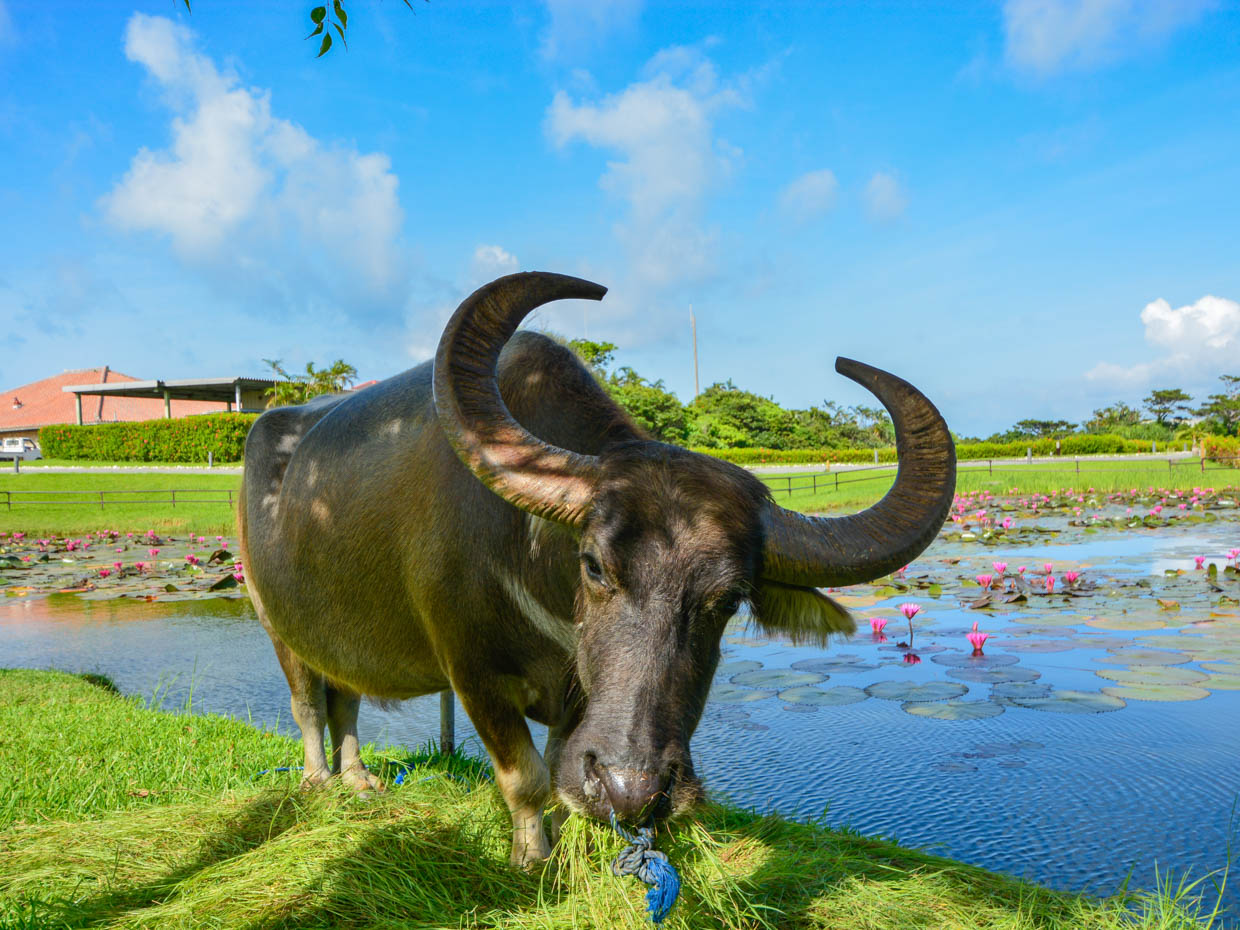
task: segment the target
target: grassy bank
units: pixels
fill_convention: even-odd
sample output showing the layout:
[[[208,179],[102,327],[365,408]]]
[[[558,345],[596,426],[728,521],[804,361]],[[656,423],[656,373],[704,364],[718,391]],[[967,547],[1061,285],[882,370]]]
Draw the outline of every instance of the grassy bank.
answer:
[[[241,477],[227,474],[70,473],[40,474],[29,470],[20,475],[0,472],[0,530],[20,530],[32,536],[74,535],[109,529],[142,532],[150,528],[168,536],[192,531],[206,535],[235,534],[233,512],[226,503],[178,503],[174,508],[167,499],[167,490],[206,489],[223,500],[225,491],[239,488]],[[1166,462],[1117,462],[1082,462],[1079,474],[1073,463],[1053,463],[987,468],[962,467],[958,473],[958,491],[990,490],[998,496],[1017,486],[1021,493],[1047,493],[1069,487],[1096,488],[1100,493],[1148,486],[1187,489],[1203,485],[1219,488],[1240,485],[1240,469],[1210,465],[1204,473],[1194,466],[1167,467]],[[891,470],[840,472],[837,491],[834,475],[818,474],[818,493],[798,490],[790,496],[780,490],[788,485],[788,475],[766,475],[762,478],[776,490],[778,503],[806,512],[865,508],[887,492],[895,475]],[[44,492],[76,492],[76,496],[46,495],[48,499],[76,501],[72,503],[24,503]],[[794,488],[809,484],[809,474],[791,476]],[[4,491],[14,492],[11,509],[5,507]],[[99,492],[103,491],[107,504],[99,506]],[[146,495],[120,492],[149,491]]]
[[[234,535],[234,515],[227,502],[227,491],[237,492],[242,478],[234,474],[72,473],[41,474],[29,469],[19,475],[0,472],[0,530],[20,530],[32,536],[75,535],[110,529],[141,532],[153,528],[162,535],[176,535],[192,531],[209,535]],[[175,490],[182,499],[173,506],[168,491]],[[182,491],[202,490],[210,493],[181,495]],[[5,492],[11,492],[11,507],[6,506]],[[210,497],[212,502],[192,502]],[[100,490],[106,503],[100,506]]]
[[[646,927],[640,883],[612,877],[607,865],[623,844],[608,829],[572,818],[547,869],[528,874],[508,868],[509,821],[492,783],[475,775],[445,777],[445,763],[435,759],[409,776],[404,785],[364,803],[335,788],[302,794],[291,775],[254,773],[300,758],[298,743],[227,718],[158,712],[79,677],[49,672],[0,670],[0,927],[494,927],[511,928]],[[957,928],[1099,930],[1118,928],[1202,928],[1208,926],[1185,895],[1168,892],[1105,902],[1061,894],[874,839],[708,804],[697,815],[659,838],[685,882],[680,901],[665,925],[671,928]]]
[[[1203,473],[1195,464],[1168,468],[1166,461],[1110,462],[1081,461],[1079,474],[1074,463],[1040,463],[992,468],[968,466],[957,469],[957,492],[987,491],[1001,497],[1017,487],[1021,496],[1036,493],[1047,494],[1067,488],[1085,489],[1094,488],[1099,494],[1147,487],[1188,490],[1202,486],[1219,488],[1240,486],[1240,468],[1223,468],[1211,463]],[[769,474],[760,476],[776,491],[776,500],[782,505],[806,512],[840,509],[858,509],[872,504],[885,494],[894,480],[895,471],[893,467],[868,471],[842,471],[828,475],[819,472],[817,476],[818,493],[805,489],[812,481],[809,472],[791,476],[792,494],[785,493],[789,476]],[[838,491],[834,482],[838,474]]]

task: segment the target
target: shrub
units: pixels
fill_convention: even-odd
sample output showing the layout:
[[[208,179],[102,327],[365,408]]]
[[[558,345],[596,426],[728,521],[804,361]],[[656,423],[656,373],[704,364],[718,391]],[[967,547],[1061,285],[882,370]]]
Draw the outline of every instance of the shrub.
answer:
[[[1240,438],[1232,438],[1217,436],[1205,437],[1202,444],[1204,457],[1212,461],[1235,467],[1240,467]]]
[[[44,456],[48,458],[100,461],[147,461],[189,463],[205,463],[210,452],[218,463],[242,461],[245,439],[257,414],[221,413],[182,418],[110,423],[91,425],[58,425],[42,427],[39,434],[39,443]]]

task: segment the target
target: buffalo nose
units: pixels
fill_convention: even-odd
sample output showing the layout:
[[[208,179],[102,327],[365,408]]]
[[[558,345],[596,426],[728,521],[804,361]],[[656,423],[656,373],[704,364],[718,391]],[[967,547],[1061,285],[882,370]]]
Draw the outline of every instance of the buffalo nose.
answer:
[[[642,823],[652,815],[657,815],[667,806],[670,777],[649,771],[618,767],[611,767],[595,763],[593,773],[597,778],[602,789],[602,798],[618,818],[634,823]]]

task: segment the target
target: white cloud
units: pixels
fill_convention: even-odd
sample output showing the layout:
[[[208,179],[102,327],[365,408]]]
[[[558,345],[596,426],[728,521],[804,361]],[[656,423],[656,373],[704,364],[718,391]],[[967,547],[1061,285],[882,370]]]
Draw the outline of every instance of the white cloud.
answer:
[[[899,218],[904,212],[908,204],[908,198],[897,178],[887,172],[876,172],[867,184],[863,194],[866,210],[870,218],[878,222],[890,222]]]
[[[1146,305],[1140,315],[1147,343],[1161,351],[1162,355],[1153,361],[1127,366],[1106,362],[1097,365],[1086,374],[1088,379],[1134,386],[1147,385],[1155,378],[1178,378],[1189,384],[1211,382],[1220,373],[1234,373],[1240,368],[1240,303],[1208,294],[1190,305],[1174,308],[1162,297]]]
[[[575,51],[592,51],[602,38],[616,31],[631,27],[641,12],[642,0],[544,0],[550,20],[542,37],[540,52],[548,60],[564,57]]]
[[[838,183],[834,173],[828,169],[821,169],[803,174],[785,187],[779,197],[780,208],[787,215],[800,222],[808,222],[823,216],[834,208],[837,199]]]
[[[148,70],[173,113],[170,147],[162,150],[140,149],[125,176],[100,203],[108,220],[122,230],[151,232],[167,236],[180,259],[236,289],[257,289],[278,307],[300,309],[307,303],[355,312],[374,312],[405,296],[410,260],[399,239],[404,220],[397,196],[398,180],[386,155],[321,143],[298,125],[272,115],[270,93],[242,86],[234,74],[221,72],[211,59],[195,50],[193,32],[167,19],[136,14],[128,21],[125,55]]]
[[[741,152],[714,136],[714,119],[721,110],[745,103],[740,89],[721,82],[712,63],[697,50],[679,47],[661,51],[643,68],[644,79],[595,102],[575,103],[564,91],[557,92],[547,113],[546,132],[559,148],[578,140],[617,153],[600,178],[600,186],[626,203],[629,213],[616,231],[625,248],[635,280],[643,286],[658,288],[703,277],[712,272],[717,233],[703,227],[701,215],[706,194],[729,174]]]
[[[1215,4],[1214,0],[1007,0],[1004,7],[1005,52],[1008,63],[1015,68],[1045,75],[1062,70],[1084,68],[1130,55],[1158,42],[1180,27],[1192,22]]]
[[[471,277],[476,287],[502,276],[517,272],[520,267],[517,257],[498,245],[479,245],[474,252],[471,268]]]

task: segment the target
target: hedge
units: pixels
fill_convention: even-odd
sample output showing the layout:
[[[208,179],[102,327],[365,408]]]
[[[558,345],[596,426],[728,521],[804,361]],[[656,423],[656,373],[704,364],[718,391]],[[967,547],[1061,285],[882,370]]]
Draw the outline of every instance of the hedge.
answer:
[[[1203,454],[1208,459],[1226,465],[1240,467],[1240,437],[1234,438],[1212,436],[1203,439]]]
[[[1024,457],[1028,448],[1038,457],[1055,456],[1150,453],[1151,441],[1126,439],[1117,436],[1085,434],[1068,436],[1059,441],[1058,452],[1054,438],[1002,443],[985,442],[956,444],[958,460],[977,460]],[[781,464],[868,463],[874,462],[874,449],[815,449],[777,450],[753,448],[718,449],[702,448],[693,450],[742,465]],[[1188,449],[1190,442],[1157,442],[1157,452],[1182,451]],[[878,463],[896,462],[895,448],[878,448]]]
[[[145,461],[187,463],[205,463],[210,452],[217,463],[242,461],[245,438],[257,414],[221,413],[180,418],[84,425],[59,425],[42,427],[39,432],[39,444],[44,458],[101,461]]]

